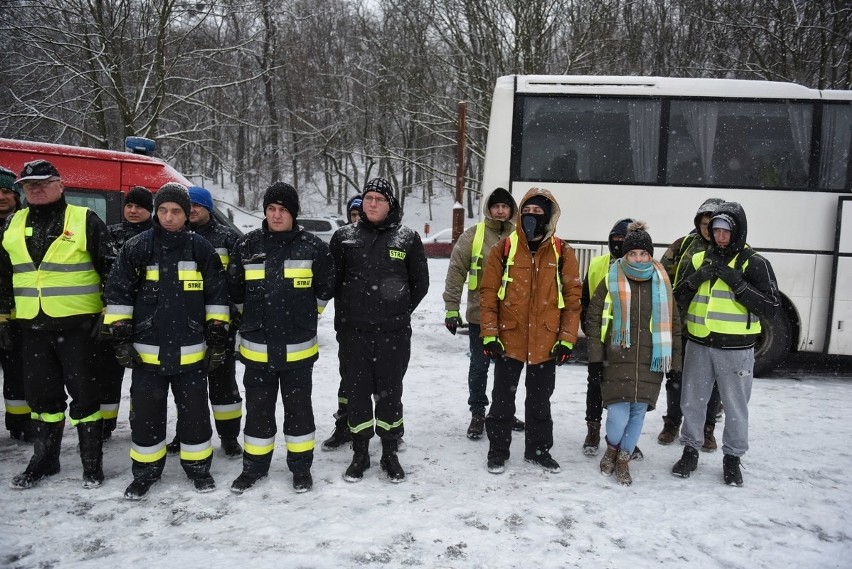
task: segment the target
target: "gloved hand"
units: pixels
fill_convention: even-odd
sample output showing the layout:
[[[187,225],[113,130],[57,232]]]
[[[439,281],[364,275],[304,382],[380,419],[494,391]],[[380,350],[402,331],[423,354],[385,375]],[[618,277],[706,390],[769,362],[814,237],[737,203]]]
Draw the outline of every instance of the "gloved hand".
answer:
[[[14,349],[12,334],[11,324],[8,320],[0,322],[0,350],[6,351],[10,351]]]
[[[666,375],[667,379],[671,382],[680,385],[682,382],[682,372],[680,371],[670,370]]]
[[[504,355],[505,351],[504,345],[502,343],[497,337],[485,337],[483,340],[483,351],[484,355],[496,361],[496,360]]]
[[[133,334],[133,326],[131,320],[120,320],[106,327],[105,331],[102,332],[103,335],[112,339],[115,344],[127,344],[131,342]]]
[[[117,361],[122,367],[129,368],[133,368],[142,365],[142,360],[132,343],[118,343],[114,345],[114,350]]]
[[[716,271],[718,278],[725,282],[732,290],[736,295],[745,289],[746,285],[742,272],[725,265],[717,267]]]
[[[205,327],[205,340],[209,348],[219,348],[223,349],[227,345],[228,337],[228,330],[227,326],[223,321],[217,320],[210,320]]]
[[[229,330],[234,331],[238,331],[240,327],[242,320],[243,314],[239,309],[233,308],[231,311],[231,320]]]
[[[445,325],[449,332],[454,335],[457,333],[457,328],[463,326],[463,321],[460,316],[458,311],[453,311],[447,310],[445,317]]]
[[[707,281],[713,278],[717,275],[717,269],[716,265],[710,264],[705,264],[694,273],[687,278],[685,282],[688,287],[693,290],[697,290],[703,282]]]
[[[560,366],[566,363],[572,359],[573,345],[564,341],[557,341],[552,348],[551,355],[555,357],[556,366]]]
[[[603,362],[588,362],[588,377],[591,382],[599,384],[603,379],[603,369],[604,367]]]
[[[203,367],[204,371],[209,372],[219,367],[225,362],[226,356],[226,351],[224,346],[216,347],[208,345],[203,362]]]
[[[103,331],[104,327],[104,315],[100,314],[94,322],[93,320],[92,327],[90,333],[90,338],[98,342],[102,340],[104,335]]]

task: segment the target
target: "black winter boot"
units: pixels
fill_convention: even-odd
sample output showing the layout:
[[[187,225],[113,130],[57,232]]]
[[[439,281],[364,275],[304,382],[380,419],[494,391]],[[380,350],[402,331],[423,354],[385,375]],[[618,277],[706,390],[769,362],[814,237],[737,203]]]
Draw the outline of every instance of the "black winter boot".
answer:
[[[102,455],[103,433],[104,429],[102,420],[98,420],[93,422],[79,423],[77,427],[81,460],[83,467],[83,488],[95,488],[101,486],[104,480],[102,464]]]
[[[182,459],[181,463],[187,475],[193,482],[196,490],[201,493],[212,492],[215,488],[215,482],[213,478],[210,474],[210,467],[212,463],[212,455],[202,460],[191,461]]]
[[[335,420],[335,427],[330,437],[324,441],[321,446],[322,450],[328,451],[335,450],[352,441],[351,432],[348,425],[348,414],[340,409],[334,416]]]
[[[178,454],[180,451],[180,441],[179,436],[180,435],[176,434],[172,441],[166,445],[166,447],[168,454]]]
[[[478,440],[482,438],[485,427],[485,417],[484,413],[473,413],[471,419],[469,426],[466,433],[467,438],[473,440]]]
[[[398,445],[397,440],[383,439],[382,444],[383,449],[382,456],[380,460],[380,466],[382,470],[386,472],[390,481],[394,483],[398,483],[404,481],[405,477],[405,473],[399,462],[397,455]]]
[[[673,475],[685,478],[690,476],[691,473],[697,469],[698,460],[699,454],[697,450],[687,445],[684,448],[683,454],[677,463],[673,466],[672,471]]]
[[[132,471],[134,478],[133,482],[127,487],[124,494],[124,498],[128,500],[140,500],[146,495],[153,484],[160,480],[165,464],[165,457],[151,463],[144,463],[133,460],[132,465]]]
[[[353,453],[353,458],[351,463],[344,474],[344,479],[349,482],[358,482],[362,480],[364,471],[370,467],[369,444],[369,440],[353,439],[352,443]]]
[[[243,450],[238,441],[237,436],[232,437],[220,437],[222,449],[227,457],[234,458],[242,456]]]
[[[741,487],[743,486],[743,479],[740,467],[741,466],[740,457],[726,454],[723,458],[723,475],[725,484]]]
[[[48,423],[41,421],[35,421],[34,453],[27,467],[23,473],[14,477],[11,483],[11,487],[17,489],[25,489],[32,488],[42,478],[56,474],[60,471],[60,465],[59,458],[64,427],[64,421],[53,423]]]
[[[600,435],[601,421],[587,421],[587,435],[583,443],[583,453],[587,456],[594,456],[598,453],[600,442]]]
[[[110,419],[103,419],[103,429],[102,440],[105,441],[111,438],[113,432],[117,426],[117,418],[112,418]]]
[[[254,455],[243,451],[243,469],[241,474],[232,482],[231,491],[237,494],[241,494],[254,486],[256,482],[266,477],[272,460],[272,452],[265,455]]]

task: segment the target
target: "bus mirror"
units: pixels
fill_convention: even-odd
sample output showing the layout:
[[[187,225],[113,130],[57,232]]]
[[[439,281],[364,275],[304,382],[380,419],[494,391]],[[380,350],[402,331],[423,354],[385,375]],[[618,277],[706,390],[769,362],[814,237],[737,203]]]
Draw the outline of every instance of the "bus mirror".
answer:
[[[127,151],[136,154],[148,156],[152,155],[156,150],[156,143],[154,140],[143,137],[129,136],[125,138],[125,146]]]

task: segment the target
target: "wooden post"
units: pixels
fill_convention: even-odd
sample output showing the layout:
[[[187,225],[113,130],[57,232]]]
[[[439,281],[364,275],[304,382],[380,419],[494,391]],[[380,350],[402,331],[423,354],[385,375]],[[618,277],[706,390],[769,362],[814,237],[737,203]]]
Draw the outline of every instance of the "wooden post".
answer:
[[[462,203],[463,199],[464,185],[465,159],[466,117],[466,102],[460,100],[458,107],[457,159],[456,184],[456,192],[455,203],[453,207],[452,242],[455,244],[464,229],[464,207]]]

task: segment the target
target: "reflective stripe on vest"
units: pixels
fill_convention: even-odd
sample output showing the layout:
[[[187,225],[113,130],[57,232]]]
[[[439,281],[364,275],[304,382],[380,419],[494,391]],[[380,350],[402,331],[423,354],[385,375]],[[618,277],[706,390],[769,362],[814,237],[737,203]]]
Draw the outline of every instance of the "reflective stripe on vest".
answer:
[[[297,344],[288,344],[286,348],[287,353],[286,362],[294,362],[310,358],[318,353],[318,341],[316,336],[310,340]],[[240,354],[248,360],[260,363],[268,363],[268,353],[266,344],[256,342],[252,342],[241,337],[239,349]]]
[[[761,333],[761,327],[759,317],[749,311],[740,303],[736,301],[735,296],[728,285],[721,279],[716,278],[712,285],[710,280],[704,281],[701,285],[690,303],[686,317],[688,333],[697,338],[707,337],[711,332],[720,334],[739,335],[755,335]],[[702,265],[705,255],[703,251],[694,255],[692,261],[694,268],[698,269]],[[729,262],[728,267],[735,268],[737,255]],[[748,266],[748,260],[743,264],[742,271]]]
[[[203,360],[206,352],[206,345],[203,343],[181,347],[180,365],[191,365],[199,362]],[[140,357],[143,363],[151,365],[160,365],[159,354],[160,348],[156,345],[151,345],[139,343],[134,343],[133,345]]]
[[[215,251],[219,257],[223,267],[227,267],[229,260],[229,252],[227,248],[222,247],[220,248],[215,248]]]
[[[593,296],[600,283],[604,280],[608,272],[611,261],[611,255],[608,253],[595,258],[591,261],[587,275],[588,289],[590,297]]]
[[[497,296],[499,300],[504,300],[508,284],[513,280],[510,276],[510,268],[514,263],[514,258],[517,251],[518,235],[517,230],[508,237],[509,245],[509,250],[508,255],[504,261],[505,266],[501,283]],[[556,264],[557,305],[560,310],[565,307],[562,291],[562,287],[561,276],[559,268],[560,254],[556,246],[554,238],[552,236],[550,240],[555,254]]]
[[[258,263],[256,264],[248,264],[244,266],[244,277],[246,281],[253,280],[263,280],[265,277],[265,263]]]
[[[479,285],[479,277],[482,267],[482,251],[484,242],[485,230],[485,222],[481,222],[476,225],[476,230],[472,244],[470,265],[468,275],[468,289],[472,291],[478,289]]]
[[[102,311],[101,280],[94,268],[90,254],[87,250],[86,223],[88,209],[67,204],[64,219],[63,234],[50,244],[39,267],[36,268],[26,246],[26,223],[30,208],[22,210],[12,218],[3,238],[3,246],[8,252],[13,268],[12,282],[15,300],[16,318],[26,320],[35,318],[41,309],[46,315],[53,317],[64,317],[87,314],[97,314]]]
[[[312,267],[313,260],[285,260],[284,262],[283,275],[285,279],[291,279],[310,278],[313,276]]]
[[[605,338],[609,325],[613,318],[612,309],[612,301],[610,293],[607,292],[604,303],[601,319],[601,332],[600,337],[602,342],[605,342]]]

